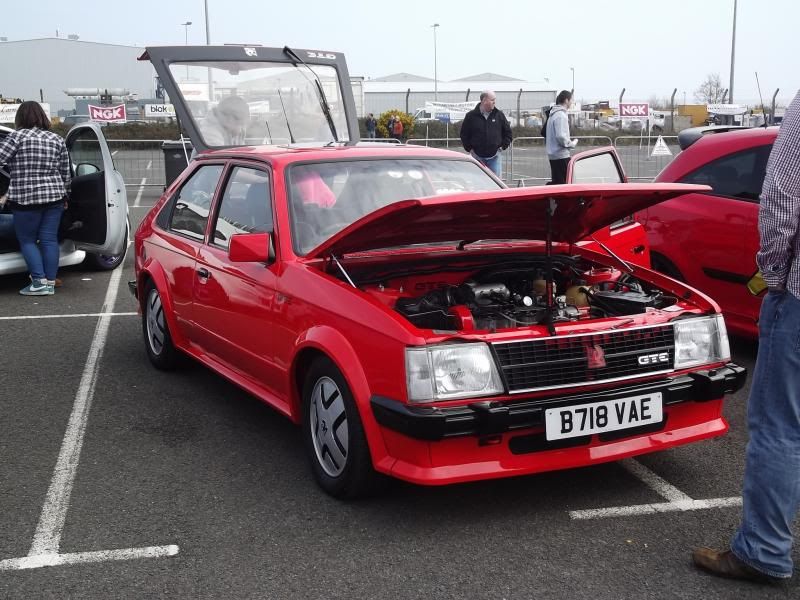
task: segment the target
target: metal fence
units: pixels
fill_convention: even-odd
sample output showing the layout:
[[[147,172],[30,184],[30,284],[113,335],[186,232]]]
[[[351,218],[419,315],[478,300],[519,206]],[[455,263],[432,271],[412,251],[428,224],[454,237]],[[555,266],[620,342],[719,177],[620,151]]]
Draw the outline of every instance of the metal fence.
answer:
[[[619,136],[614,141],[614,146],[622,162],[623,168],[629,180],[640,181],[653,181],[658,174],[674,157],[680,150],[677,141],[677,136],[660,136],[673,155],[653,155],[653,150],[659,137],[627,136]]]
[[[163,146],[164,140],[119,140],[111,139],[107,141],[115,167],[122,175],[127,186],[164,186],[166,181]]]
[[[518,137],[513,140],[511,145],[505,154],[503,162],[503,178],[509,186],[545,185],[550,179],[550,166],[545,150],[545,137]],[[613,145],[612,140],[606,136],[580,136],[573,138],[578,140],[578,151]]]
[[[634,181],[652,181],[679,151],[677,136],[661,136],[673,155],[652,155],[657,139],[637,136],[621,136],[613,140],[606,136],[578,136],[577,151],[613,145],[619,156],[628,179]],[[166,182],[163,145],[163,140],[107,140],[117,170],[121,173],[126,184],[130,186],[164,186]],[[545,139],[541,137],[517,137],[502,157],[502,177],[509,186],[545,185],[550,179],[550,168],[545,149]],[[447,149],[465,153],[459,137],[440,138],[412,138],[407,140],[406,144]],[[386,142],[396,144],[396,140],[382,139]]]

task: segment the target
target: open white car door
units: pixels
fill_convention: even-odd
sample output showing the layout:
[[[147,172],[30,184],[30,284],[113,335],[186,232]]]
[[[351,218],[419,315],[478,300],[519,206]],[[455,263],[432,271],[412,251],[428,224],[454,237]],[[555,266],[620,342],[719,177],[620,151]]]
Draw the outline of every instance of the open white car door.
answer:
[[[64,236],[74,241],[77,248],[95,254],[111,257],[124,254],[127,243],[127,199],[125,185],[121,174],[115,170],[111,154],[99,125],[91,122],[74,126],[66,136],[66,143],[70,158],[73,175],[70,194],[69,213],[72,225]]]

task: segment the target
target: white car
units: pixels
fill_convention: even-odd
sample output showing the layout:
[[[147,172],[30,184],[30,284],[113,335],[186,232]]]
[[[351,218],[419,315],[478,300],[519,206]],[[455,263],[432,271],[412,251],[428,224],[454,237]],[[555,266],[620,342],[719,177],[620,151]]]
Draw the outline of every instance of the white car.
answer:
[[[70,190],[69,211],[64,215],[68,222],[62,223],[64,235],[60,237],[59,267],[85,263],[94,270],[112,270],[123,262],[128,244],[129,228],[126,189],[122,176],[114,167],[112,157],[99,126],[94,123],[85,123],[72,128],[66,136],[66,143],[69,153],[73,177]],[[12,237],[0,239],[0,275],[27,272],[27,267],[16,239]],[[8,188],[8,173],[0,170],[0,193]],[[0,126],[0,140],[14,130]]]

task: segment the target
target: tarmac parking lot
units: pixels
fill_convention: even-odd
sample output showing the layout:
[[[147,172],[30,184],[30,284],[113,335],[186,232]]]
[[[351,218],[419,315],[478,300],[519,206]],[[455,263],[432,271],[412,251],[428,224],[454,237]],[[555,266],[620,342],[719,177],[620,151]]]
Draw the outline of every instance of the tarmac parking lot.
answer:
[[[618,463],[541,475],[436,488],[393,483],[382,496],[355,503],[335,501],[314,484],[297,430],[289,421],[202,366],[191,363],[173,374],[154,370],[145,355],[136,305],[125,284],[134,276],[132,251],[121,268],[111,273],[86,271],[79,266],[60,271],[64,284],[53,297],[19,297],[25,276],[0,277],[0,337],[3,347],[0,435],[0,598],[323,598],[662,599],[800,598],[800,577],[775,587],[716,580],[692,568],[688,552],[695,545],[724,546],[738,523],[746,433],[747,387],[727,400],[725,412],[732,430],[722,438]],[[137,223],[157,198],[157,187],[129,187],[132,225]],[[756,352],[755,344],[733,339],[734,361],[752,370]]]

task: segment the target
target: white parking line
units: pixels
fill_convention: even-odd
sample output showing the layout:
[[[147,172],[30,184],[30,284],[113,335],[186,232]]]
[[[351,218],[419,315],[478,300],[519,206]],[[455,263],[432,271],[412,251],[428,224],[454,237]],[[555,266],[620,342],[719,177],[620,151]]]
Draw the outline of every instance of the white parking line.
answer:
[[[152,165],[152,160],[150,160],[147,165],[146,168],[146,170],[150,170]]]
[[[141,198],[147,178],[142,178],[138,192],[134,202],[134,207],[139,207]]]
[[[178,554],[178,547],[173,545],[60,555],[60,542],[78,466],[89,414],[96,386],[100,363],[110,326],[112,312],[118,293],[122,270],[118,269],[112,273],[104,300],[102,314],[97,324],[66,431],[36,531],[27,557],[0,560],[0,571],[36,568],[64,564],[172,556]]]
[[[696,501],[666,481],[637,461],[632,459],[626,459],[618,463],[624,468],[668,501],[667,502],[615,507],[569,511],[570,518],[574,520],[583,520],[614,517],[637,516],[667,512],[686,511],[742,506],[742,497],[715,498]]]
[[[53,566],[92,563],[119,560],[128,560],[174,556],[178,554],[180,548],[176,545],[161,546],[80,553],[50,554],[38,555],[0,561],[0,570],[22,570]]]
[[[116,313],[112,312],[100,312],[96,313],[85,313],[63,314],[41,315],[29,315],[7,316],[0,316],[0,321],[25,320],[50,319],[67,318],[98,317],[136,316],[139,314],[135,312],[120,312]]]

